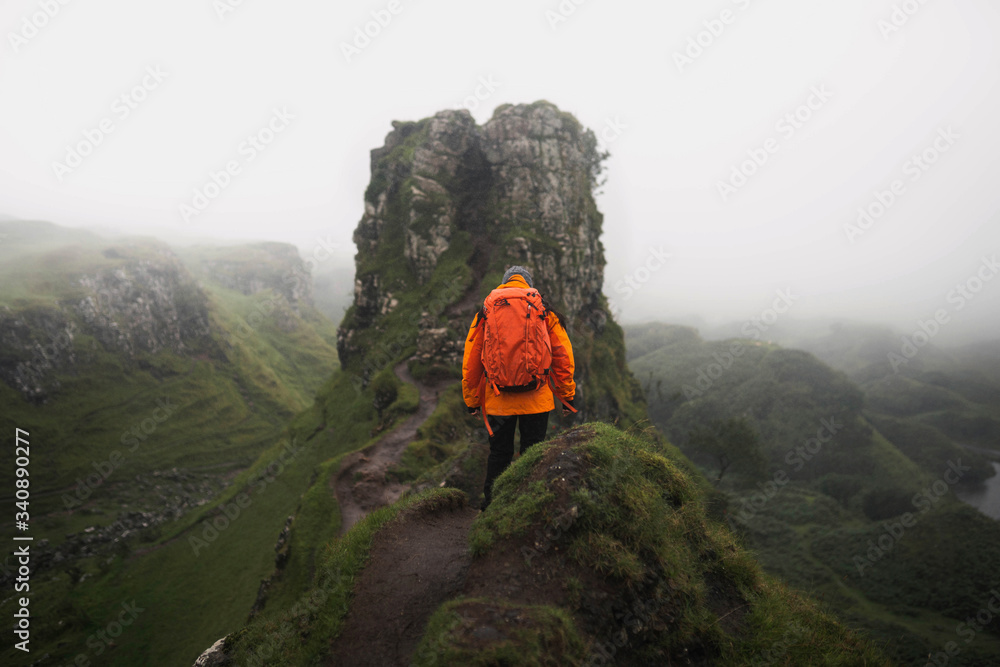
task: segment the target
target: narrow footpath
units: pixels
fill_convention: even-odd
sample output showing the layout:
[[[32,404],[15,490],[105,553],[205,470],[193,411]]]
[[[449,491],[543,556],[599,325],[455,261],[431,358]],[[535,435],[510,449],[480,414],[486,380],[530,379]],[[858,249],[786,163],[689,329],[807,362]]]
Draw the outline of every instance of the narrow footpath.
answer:
[[[440,605],[461,592],[471,560],[467,538],[469,529],[478,512],[465,507],[408,517],[392,530],[380,532],[374,539],[369,562],[356,581],[353,600],[342,631],[332,643],[330,655],[325,664],[338,667],[404,667],[411,664],[414,652],[425,631],[428,619]]]
[[[408,444],[414,440],[418,429],[430,416],[436,408],[440,394],[455,381],[423,383],[413,378],[404,362],[394,368],[395,375],[404,383],[415,385],[419,391],[419,406],[416,412],[405,421],[370,446],[346,456],[333,482],[335,496],[341,511],[341,534],[346,532],[363,517],[373,510],[393,503],[399,499],[406,489],[407,485],[386,479],[387,471],[398,463]]]
[[[355,583],[354,598],[343,629],[332,643],[327,665],[342,667],[383,667],[408,665],[430,617],[437,607],[461,589],[470,561],[467,538],[469,528],[477,513],[468,507],[409,516],[391,531],[382,531],[374,538],[369,561]],[[333,483],[342,518],[341,535],[373,509],[396,502],[408,486],[386,479],[386,472],[397,463],[419,428],[436,409],[440,393],[455,381],[424,383],[416,381],[402,362],[393,370],[400,380],[418,387],[420,395],[419,409],[404,422],[368,447],[345,458]]]

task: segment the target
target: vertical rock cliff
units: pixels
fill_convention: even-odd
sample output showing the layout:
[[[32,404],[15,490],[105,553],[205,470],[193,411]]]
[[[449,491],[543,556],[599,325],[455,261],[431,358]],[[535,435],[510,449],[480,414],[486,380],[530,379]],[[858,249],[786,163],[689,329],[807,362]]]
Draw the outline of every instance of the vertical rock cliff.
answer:
[[[371,152],[371,182],[365,194],[365,212],[353,236],[357,247],[355,297],[337,335],[341,364],[362,386],[397,361],[409,359],[417,372],[455,373],[460,365],[465,333],[471,317],[487,293],[498,284],[507,265],[520,264],[532,270],[536,285],[565,318],[574,344],[583,417],[632,421],[645,417],[642,393],[625,366],[622,333],[610,314],[601,291],[605,261],[600,238],[603,218],[592,196],[603,158],[594,135],[571,115],[544,101],[529,105],[502,105],[488,122],[479,127],[467,111],[443,111],[419,122],[394,122],[384,146]]]

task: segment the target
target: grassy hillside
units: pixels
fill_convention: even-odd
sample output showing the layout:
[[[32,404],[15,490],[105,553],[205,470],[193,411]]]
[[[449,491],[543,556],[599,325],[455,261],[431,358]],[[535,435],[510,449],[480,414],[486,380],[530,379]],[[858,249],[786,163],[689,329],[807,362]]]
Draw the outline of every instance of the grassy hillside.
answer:
[[[696,436],[700,425],[714,420],[741,419],[755,432],[767,465],[761,470],[736,459],[716,488],[728,495],[730,524],[744,535],[767,569],[795,587],[824,600],[841,617],[887,643],[887,652],[904,664],[915,664],[956,638],[956,627],[990,600],[990,591],[1000,583],[1000,525],[959,502],[953,493],[957,483],[968,484],[993,474],[986,458],[961,448],[928,418],[944,422],[968,409],[989,411],[988,404],[969,405],[967,395],[987,396],[979,386],[966,387],[952,375],[947,391],[902,374],[858,384],[810,354],[755,340],[703,341],[694,330],[661,324],[626,328],[631,369],[644,385],[652,419],[714,480],[721,464],[717,453]],[[1000,653],[1000,635],[988,629],[948,664],[993,664]],[[855,361],[872,341],[838,340]],[[844,366],[863,374],[864,364],[845,361]],[[899,407],[888,411],[890,400]]]
[[[225,625],[244,619],[261,580],[273,567],[272,547],[312,468],[286,489],[284,479],[252,483],[252,466],[267,465],[290,440],[288,422],[311,406],[316,393],[336,368],[335,326],[305,302],[290,301],[266,271],[254,291],[233,289],[200,268],[198,253],[255,271],[261,258],[245,248],[188,250],[185,264],[168,246],[145,238],[108,242],[95,235],[43,223],[0,224],[6,237],[0,248],[0,315],[6,322],[0,362],[0,425],[7,433],[19,428],[29,432],[32,445],[30,522],[34,545],[32,600],[39,622],[32,636],[32,655],[70,660],[80,653],[107,664],[167,664],[196,654],[215,623]],[[239,530],[226,530],[212,546],[198,551],[184,538],[199,521],[234,499],[241,486],[267,494],[267,500],[240,509]],[[103,640],[92,638],[132,599],[144,610],[110,650]],[[6,489],[12,489],[13,447],[1,454]],[[17,664],[24,657],[7,645],[2,653],[5,664]],[[248,555],[246,567],[232,568],[234,552]],[[26,394],[18,378],[35,383],[41,391]],[[8,598],[0,606],[6,614],[14,602]],[[14,526],[7,522],[2,531],[9,536]],[[278,262],[275,271],[291,270]]]
[[[945,350],[930,344],[919,347],[906,347],[909,339],[882,328],[842,323],[822,329],[808,329],[794,333],[777,331],[776,338],[786,345],[809,351],[831,366],[845,372],[866,394],[868,411],[889,417],[908,418],[932,429],[957,445],[971,445],[1000,451],[1000,354],[997,342],[986,343]]]
[[[706,517],[701,487],[677,466],[686,463],[676,450],[602,424],[587,424],[534,447],[499,479],[494,504],[473,524],[469,539],[473,559],[464,586],[434,614],[411,660],[417,665],[576,664],[722,664],[889,664],[877,649],[808,602],[761,572],[751,556],[735,543],[728,529]],[[397,529],[416,512],[439,512],[465,500],[452,489],[438,489],[368,516],[342,539],[331,543],[309,589],[302,590],[295,606],[259,615],[228,644],[238,664],[278,663],[292,665],[323,663],[353,604],[351,589],[367,566],[376,534]]]

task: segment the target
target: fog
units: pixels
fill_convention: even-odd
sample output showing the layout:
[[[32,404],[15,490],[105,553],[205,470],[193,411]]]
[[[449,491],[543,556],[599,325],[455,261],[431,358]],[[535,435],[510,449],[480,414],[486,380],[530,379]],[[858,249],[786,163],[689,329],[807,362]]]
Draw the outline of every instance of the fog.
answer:
[[[381,146],[393,120],[416,120],[447,108],[467,107],[482,124],[498,105],[548,99],[593,129],[610,155],[597,201],[605,217],[606,293],[620,321],[656,319],[717,325],[752,321],[780,301],[780,319],[838,318],[884,322],[907,334],[936,319],[935,342],[954,343],[994,337],[1000,325],[1000,265],[1000,207],[998,10],[985,0],[812,2],[733,0],[699,3],[608,2],[599,0],[487,3],[381,0],[353,3],[186,0],[157,4],[109,0],[9,0],[0,9],[5,44],[0,49],[0,214],[181,240],[266,239],[296,242],[305,252],[333,248],[333,262],[351,262],[351,234],[361,216],[371,149]],[[196,205],[205,192],[216,192],[201,211]]]

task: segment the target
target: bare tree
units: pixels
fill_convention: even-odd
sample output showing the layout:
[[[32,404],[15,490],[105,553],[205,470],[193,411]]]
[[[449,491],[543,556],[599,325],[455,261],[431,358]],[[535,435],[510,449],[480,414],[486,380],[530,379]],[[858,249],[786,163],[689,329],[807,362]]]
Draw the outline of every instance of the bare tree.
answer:
[[[698,428],[690,433],[690,442],[693,447],[713,457],[718,465],[719,471],[714,484],[719,484],[727,470],[734,466],[741,472],[754,476],[764,473],[766,466],[766,460],[761,450],[761,440],[753,426],[745,417],[733,417],[722,421],[714,421],[706,427]]]

